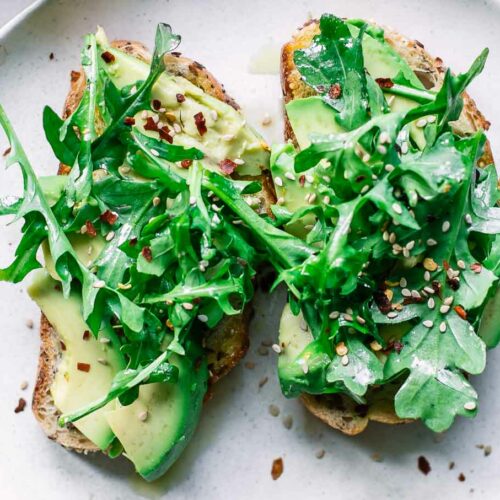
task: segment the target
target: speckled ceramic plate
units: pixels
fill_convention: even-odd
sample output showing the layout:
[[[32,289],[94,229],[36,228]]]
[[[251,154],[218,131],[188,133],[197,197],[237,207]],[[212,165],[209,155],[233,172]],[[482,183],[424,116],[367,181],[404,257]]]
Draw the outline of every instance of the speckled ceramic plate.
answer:
[[[341,499],[500,498],[500,436],[496,429],[500,412],[500,351],[491,353],[485,373],[474,381],[480,395],[480,413],[475,420],[459,419],[447,434],[436,436],[418,424],[394,427],[371,424],[365,433],[353,439],[331,430],[306,413],[297,400],[286,401],[281,395],[275,373],[275,356],[256,353],[261,341],[274,337],[284,296],[279,293],[271,300],[258,295],[252,329],[252,344],[246,360],[256,364],[252,370],[242,365],[216,387],[213,399],[207,403],[196,436],[180,460],[162,480],[149,486],[140,481],[125,460],[111,461],[102,456],[88,458],[68,452],[46,438],[28,408],[22,413],[13,413],[19,397],[30,400],[38,354],[38,312],[21,287],[0,284],[0,499],[116,499],[137,498],[242,499],[249,498],[298,499],[337,498]],[[485,72],[469,90],[492,123],[490,136],[496,154],[500,158],[498,134],[500,121],[500,5],[487,1],[420,0],[412,2],[397,0],[336,1],[254,0],[246,2],[234,0],[82,1],[63,0],[42,2],[0,31],[0,100],[11,116],[38,174],[54,173],[57,166],[42,135],[41,113],[45,103],[60,110],[69,85],[69,70],[77,68],[82,35],[101,23],[111,37],[138,39],[151,45],[156,23],[164,20],[183,36],[182,51],[206,65],[224,84],[269,141],[281,140],[280,91],[278,68],[279,47],[305,19],[329,10],[344,16],[373,18],[423,42],[432,54],[438,55],[456,70],[465,69],[481,48],[488,45],[492,51]],[[18,227],[14,225],[0,232],[0,265],[5,265],[13,251]],[[0,195],[13,191],[19,180],[2,169],[0,175]],[[275,482],[270,475],[272,460],[283,456],[285,473]],[[419,455],[427,457],[432,470],[425,476],[416,468]],[[281,409],[278,418],[269,414],[270,403]],[[269,127],[260,126],[267,112],[274,122]],[[285,428],[282,418],[292,415],[293,428]],[[492,453],[488,457],[478,445],[492,446]],[[26,391],[19,389],[23,379],[31,383]],[[326,452],[322,460],[315,457],[322,448]],[[466,480],[457,480],[462,472]]]

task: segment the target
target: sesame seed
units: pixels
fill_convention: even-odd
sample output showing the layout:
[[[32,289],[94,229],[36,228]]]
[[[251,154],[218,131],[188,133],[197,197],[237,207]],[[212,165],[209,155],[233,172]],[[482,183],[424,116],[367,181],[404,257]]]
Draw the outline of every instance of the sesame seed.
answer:
[[[371,180],[378,180],[378,178],[376,174],[372,174],[371,178],[373,179]]]
[[[391,164],[386,164],[384,168],[387,172],[391,172],[396,168]]]
[[[269,414],[274,417],[278,417],[280,413],[280,411],[279,407],[273,404],[270,404],[268,410],[269,410]]]
[[[444,221],[441,228],[443,233],[445,233],[449,230],[451,226],[449,221]]]
[[[464,218],[466,223],[469,225],[473,224],[472,223],[472,218],[470,214],[465,214]]]
[[[196,197],[192,196],[189,199],[190,206],[191,205],[195,205],[197,201]]]
[[[335,350],[337,355],[342,356],[346,355],[348,353],[348,349],[344,342],[340,342],[336,345]]]
[[[393,231],[391,234],[390,232],[389,239],[389,243],[394,244],[396,240],[396,235]]]
[[[279,178],[278,175],[274,180],[275,184],[281,187],[283,186],[283,181],[280,176]]]
[[[449,312],[450,308],[450,306],[448,305],[442,305],[439,310],[440,310],[440,313],[445,314]]]
[[[156,157],[159,157],[160,154],[159,153],[156,149],[150,149],[151,154]]]
[[[222,138],[224,141],[229,142],[234,139],[235,136],[231,134],[225,134],[227,135],[223,135]]]
[[[182,303],[183,308],[187,310],[192,310],[194,306],[192,305],[194,304],[187,302],[183,302],[185,303]]]
[[[362,317],[358,315],[356,318],[357,322],[363,325],[364,324],[366,323],[366,320]]]
[[[408,153],[409,147],[407,142],[403,142],[401,145],[401,153],[404,155]]]
[[[428,299],[427,305],[429,309],[434,309],[435,305],[435,301],[433,297],[432,297]]]
[[[446,330],[447,326],[445,321],[444,321],[440,323],[439,327],[439,331],[442,333],[444,333]]]
[[[173,128],[176,133],[180,133],[182,132],[182,128],[181,127],[178,123],[174,123],[173,126]]]
[[[315,182],[314,181],[314,177],[312,175],[308,174],[304,176],[306,177],[305,178],[306,182],[311,183]]]
[[[427,246],[433,246],[437,245],[437,241],[431,238],[429,238],[426,242]]]
[[[362,194],[366,193],[370,188],[370,186],[369,185],[365,185],[365,187],[364,185],[360,192]]]
[[[115,234],[115,232],[114,231],[110,231],[106,236],[106,241],[110,241],[114,238]]]
[[[393,203],[392,205],[392,209],[398,214],[402,214],[402,209],[400,205],[396,203]]]
[[[243,159],[239,158],[236,158],[232,161],[237,165],[241,165],[245,164],[245,161]]]
[[[121,283],[118,283],[117,287],[119,288],[117,289],[127,290],[131,288],[132,288],[132,284],[130,283],[125,284]]]
[[[434,115],[432,115],[427,117],[427,122],[430,123],[434,123],[436,120],[436,116]]]
[[[344,313],[342,316],[345,321],[351,322],[353,321],[353,317],[349,314],[348,313]]]
[[[323,202],[325,205],[329,205],[331,200],[330,201],[330,197],[328,196],[324,196],[323,198]]]
[[[373,351],[380,351],[382,348],[381,344],[378,341],[374,340],[371,343],[370,341],[370,346]]]
[[[370,161],[371,157],[368,153],[367,153],[363,155],[362,159],[363,163],[364,161],[365,163]]]
[[[109,344],[111,342],[109,338],[105,337],[100,337],[99,340],[100,343],[105,344]]]
[[[413,298],[420,299],[421,297],[420,293],[416,290],[412,290],[411,293],[411,295]]]
[[[143,110],[141,114],[141,118],[145,120],[148,118],[148,112],[145,110]]]
[[[269,113],[265,113],[263,118],[261,122],[263,126],[267,126],[271,124],[272,123],[272,119]]]
[[[26,381],[22,381],[20,385],[20,389],[22,390],[26,390],[28,386],[28,382],[25,380]]]
[[[308,202],[310,204],[314,203],[314,202],[316,199],[317,195],[315,193],[311,193],[309,197]]]
[[[405,258],[409,258],[410,256],[410,252],[405,246],[403,249],[403,255]]]
[[[294,181],[296,180],[295,175],[291,172],[286,172],[284,176],[290,180]]]
[[[343,366],[347,366],[349,362],[349,359],[347,355],[343,355],[341,359],[341,363]]]
[[[279,354],[279,352],[280,354],[282,350],[281,348],[278,344],[273,344],[272,347],[273,351]]]
[[[406,246],[406,247],[408,250],[412,250],[413,249],[415,245],[415,241],[413,240],[409,242],[408,242]]]
[[[148,419],[148,415],[149,417],[148,411],[142,411],[138,413],[138,419],[143,422],[144,422]]]
[[[416,126],[419,128],[422,128],[426,126],[427,124],[427,119],[423,118],[421,119],[420,119],[416,122]]]
[[[216,110],[212,109],[211,111],[210,109],[210,115],[213,121],[217,121],[218,117],[218,114]]]
[[[471,401],[464,404],[464,409],[467,410],[471,411],[475,409],[476,409],[477,404],[473,401]]]
[[[401,292],[404,297],[411,297],[411,291],[409,289],[405,288],[401,290]]]
[[[390,142],[390,138],[389,134],[385,131],[384,131],[380,133],[379,137],[379,141],[381,144],[388,143]]]
[[[432,272],[437,270],[438,266],[435,261],[431,258],[425,258],[423,262],[423,265],[425,269]]]
[[[425,286],[423,290],[428,294],[429,294],[433,295],[435,292],[433,288],[428,286]]]
[[[377,145],[377,150],[380,154],[385,155],[387,152],[387,148],[383,145],[379,145],[378,147]]]
[[[340,311],[334,311],[330,313],[329,316],[330,319],[335,319],[339,318],[340,313],[338,312]]]
[[[217,212],[221,210],[222,208],[215,204],[212,204],[211,206],[213,210]]]
[[[450,297],[446,297],[443,302],[446,305],[451,305],[453,303],[454,297],[452,296],[448,296]]]
[[[393,319],[397,317],[398,315],[399,314],[395,311],[390,311],[387,315],[388,318]]]
[[[302,357],[298,362],[302,369],[304,374],[307,374],[309,370],[309,368],[307,362]]]
[[[389,235],[388,231],[384,231],[382,237],[384,241],[388,241],[389,239]]]
[[[427,328],[432,328],[433,326],[433,321],[429,320],[425,320],[424,322],[423,320],[423,325]]]
[[[462,260],[458,260],[457,262],[457,266],[461,269],[466,269],[466,265],[464,261]]]
[[[404,248],[400,245],[395,243],[393,246],[393,250],[397,252],[401,252],[403,249]]]
[[[104,288],[106,285],[104,281],[102,280],[96,280],[93,284],[92,286],[95,288]]]
[[[426,281],[430,281],[431,277],[430,272],[426,270],[424,273],[424,280]]]

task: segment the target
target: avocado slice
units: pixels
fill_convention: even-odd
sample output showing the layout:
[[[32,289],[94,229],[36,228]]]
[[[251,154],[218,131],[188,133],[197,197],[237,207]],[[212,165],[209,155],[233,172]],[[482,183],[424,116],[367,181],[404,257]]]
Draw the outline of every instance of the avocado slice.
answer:
[[[204,167],[218,171],[218,163],[224,159],[243,160],[236,170],[241,175],[257,176],[267,167],[269,159],[269,148],[260,135],[247,124],[242,114],[229,105],[211,96],[185,78],[164,72],[160,76],[152,88],[152,100],[158,100],[167,111],[165,124],[172,130],[171,120],[181,127],[173,137],[173,143],[181,146],[199,148],[205,155]],[[143,61],[124,52],[109,46],[104,34],[99,30],[97,37],[100,49],[113,55],[112,62],[102,65],[112,82],[120,89],[146,79],[149,72],[149,65]],[[158,132],[144,130],[145,121],[140,111],[135,117],[136,126],[142,133],[158,138]],[[206,123],[207,131],[201,136],[193,118],[201,111]],[[172,164],[175,173],[184,177],[188,176],[188,169],[184,169]],[[185,99],[179,103],[177,97],[181,93]]]
[[[203,401],[207,389],[208,371],[206,362],[202,357],[202,350],[192,344],[187,350],[186,356],[171,355],[170,362],[178,367],[179,375],[177,383],[153,383],[140,386],[138,399],[128,406],[121,406],[117,402],[117,408],[106,413],[106,420],[124,448],[125,455],[133,462],[138,473],[150,482],[162,475],[177,459],[188,443],[195,429],[199,419]]]
[[[41,271],[28,289],[29,296],[35,301],[56,331],[65,347],[50,390],[56,408],[62,413],[70,413],[106,395],[110,388],[115,374],[125,368],[125,361],[119,349],[120,343],[111,326],[105,326],[99,332],[97,340],[91,333],[82,316],[82,302],[78,294],[72,292],[68,298],[64,297],[57,282],[48,275],[45,271]],[[75,427],[102,450],[106,449],[114,439],[114,435],[104,415],[116,405],[111,401],[108,405],[74,423]]]

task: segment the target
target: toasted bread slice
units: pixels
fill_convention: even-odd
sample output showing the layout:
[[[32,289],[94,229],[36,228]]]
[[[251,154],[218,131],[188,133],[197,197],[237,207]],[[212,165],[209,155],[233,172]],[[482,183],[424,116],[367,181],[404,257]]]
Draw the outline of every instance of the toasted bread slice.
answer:
[[[394,406],[395,387],[390,385],[371,390],[367,395],[367,405],[358,405],[350,398],[341,394],[316,396],[307,394],[301,396],[302,402],[313,414],[332,427],[350,435],[357,435],[366,428],[370,420],[391,424],[410,422],[399,418],[395,413]],[[386,41],[405,59],[427,89],[438,89],[442,84],[446,68],[440,58],[431,56],[420,42],[409,39],[389,28],[384,28]],[[318,20],[312,20],[297,31],[291,40],[283,46],[281,56],[281,80],[284,103],[296,99],[315,95],[315,91],[303,82],[293,60],[294,51],[309,47],[314,36],[320,33]],[[464,92],[464,108],[459,120],[453,124],[454,131],[459,135],[469,135],[480,129],[487,130],[490,124],[477,108],[475,102]],[[284,112],[284,132],[285,140],[292,140],[297,147],[297,142],[289,121]],[[493,163],[493,159],[490,144],[486,143],[484,154],[479,163],[482,166]]]
[[[57,425],[59,413],[54,404],[50,391],[62,353],[59,336],[46,317],[42,314],[40,328],[41,343],[37,379],[33,395],[32,410],[47,436],[67,448],[84,453],[99,451],[97,447],[72,425],[62,428]],[[210,383],[214,383],[230,371],[246,353],[249,345],[248,330],[252,309],[249,303],[240,315],[225,317],[209,334],[206,340],[206,345],[210,374]],[[237,109],[239,108],[235,101],[227,95],[224,88],[204,66],[188,58],[172,54],[165,55],[166,70],[170,73],[184,77],[207,93]],[[82,97],[85,87],[85,77],[83,72],[72,71],[71,75],[70,90],[64,105],[63,118],[69,116],[77,107]],[[138,42],[122,40],[113,41],[112,46],[147,62],[150,62],[150,55],[145,46]],[[270,206],[276,199],[268,171],[263,171],[261,178],[263,186],[258,209],[268,211]],[[62,164],[59,169],[59,174],[67,174],[70,168]]]

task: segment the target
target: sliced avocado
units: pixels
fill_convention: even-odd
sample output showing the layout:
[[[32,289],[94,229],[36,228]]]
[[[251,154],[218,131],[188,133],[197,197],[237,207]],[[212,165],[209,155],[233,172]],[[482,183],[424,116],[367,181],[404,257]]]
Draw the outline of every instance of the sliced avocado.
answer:
[[[496,291],[495,295],[488,301],[483,311],[478,331],[478,335],[482,338],[488,348],[496,347],[500,341],[500,286]]]
[[[106,244],[105,240],[99,235],[92,238],[84,234],[70,233],[68,238],[81,263],[90,268],[92,264],[95,261]],[[45,240],[42,245],[44,260],[44,266],[45,268],[52,278],[60,281],[60,279],[56,272],[48,243]]]
[[[303,392],[312,393],[324,393],[326,384],[326,369],[332,360],[322,349],[319,341],[315,341],[300,312],[296,317],[292,312],[290,306],[286,304],[282,313],[279,329],[279,344],[282,349],[278,362],[278,374],[282,391],[286,397],[294,397]]]
[[[269,148],[260,135],[247,124],[242,114],[227,104],[211,96],[182,76],[171,75],[165,72],[158,79],[152,89],[152,99],[160,102],[167,112],[161,118],[171,130],[174,122],[181,128],[173,137],[173,143],[187,147],[195,147],[204,152],[207,158],[204,164],[207,168],[218,169],[218,163],[224,159],[243,160],[243,164],[239,165],[236,170],[241,175],[258,175],[267,168],[269,157]],[[113,83],[120,89],[146,79],[149,71],[149,65],[142,61],[117,49],[108,46],[106,41],[99,36],[100,48],[114,55],[113,62],[103,65]],[[194,120],[194,114],[202,112],[208,130],[201,136]],[[144,131],[143,126],[145,122],[140,111],[136,116],[136,125],[142,132],[158,138],[158,132]],[[186,170],[175,166],[175,172],[186,177]],[[178,102],[177,94],[182,94],[186,99],[182,102]]]
[[[150,482],[162,475],[176,460],[189,442],[198,422],[207,385],[208,372],[205,360],[198,366],[194,360],[200,360],[201,351],[192,349],[184,357],[174,355],[169,359],[179,370],[179,377],[177,383],[154,383],[140,386],[138,399],[128,406],[120,406],[106,413],[106,418],[111,428],[123,446],[125,454],[134,464],[138,473]]]
[[[292,100],[285,107],[287,115],[300,148],[305,150],[310,144],[310,134],[337,134],[344,131],[336,121],[337,112],[330,106],[319,96],[313,96],[305,98]]]
[[[101,329],[97,340],[91,333],[81,314],[82,306],[81,298],[74,293],[65,299],[57,282],[42,270],[28,289],[30,296],[38,305],[59,336],[64,346],[59,364],[50,390],[56,408],[62,413],[70,413],[106,395],[117,372],[125,368],[125,362],[119,348],[120,344],[111,326]],[[108,405],[74,423],[75,427],[100,448],[104,451],[114,439],[114,435],[103,414],[116,406],[114,401]]]

